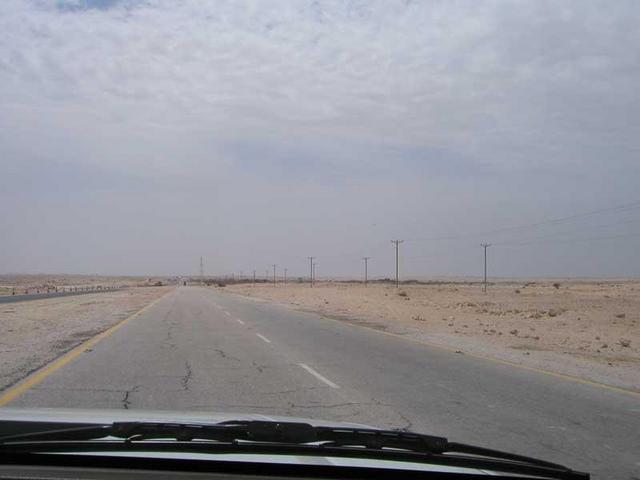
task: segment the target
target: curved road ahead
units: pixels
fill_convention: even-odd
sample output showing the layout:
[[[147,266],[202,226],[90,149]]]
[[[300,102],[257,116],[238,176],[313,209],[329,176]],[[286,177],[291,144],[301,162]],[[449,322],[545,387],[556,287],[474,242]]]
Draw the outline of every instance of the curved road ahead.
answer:
[[[458,354],[361,327],[202,288],[181,286],[94,346],[11,402],[9,406],[200,410],[275,414],[358,422],[377,426],[406,429],[446,436],[451,439],[537,456],[596,474],[595,478],[640,479],[640,395],[628,394]]]

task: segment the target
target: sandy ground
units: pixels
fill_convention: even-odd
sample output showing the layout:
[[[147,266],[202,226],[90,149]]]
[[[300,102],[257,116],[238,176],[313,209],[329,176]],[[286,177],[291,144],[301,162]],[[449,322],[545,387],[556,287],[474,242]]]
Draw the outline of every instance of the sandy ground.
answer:
[[[171,289],[171,287],[150,287],[146,288],[133,288],[111,292],[19,302],[0,305],[0,390],[4,389],[87,339],[101,332],[145,306]]]
[[[285,304],[298,309],[318,312],[328,317],[413,337],[422,341],[454,349],[459,352],[504,360],[633,390],[640,391],[640,281],[592,282],[561,282],[557,289],[550,280],[534,282],[502,283],[490,286],[488,293],[484,295],[480,286],[467,284],[407,285],[397,289],[391,285],[371,284],[365,288],[360,284],[323,282],[310,289],[309,284],[267,285],[228,285],[226,291]]]

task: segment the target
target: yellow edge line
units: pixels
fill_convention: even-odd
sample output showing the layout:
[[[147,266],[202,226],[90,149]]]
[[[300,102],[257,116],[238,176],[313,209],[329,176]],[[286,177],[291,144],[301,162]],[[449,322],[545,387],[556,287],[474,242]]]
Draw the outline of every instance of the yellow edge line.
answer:
[[[108,337],[130,321],[142,314],[153,306],[168,294],[174,290],[171,290],[123,320],[104,331],[81,344],[28,377],[17,385],[9,389],[0,396],[0,408],[24,393],[31,388],[40,383],[46,378],[53,373],[69,363],[104,339]]]

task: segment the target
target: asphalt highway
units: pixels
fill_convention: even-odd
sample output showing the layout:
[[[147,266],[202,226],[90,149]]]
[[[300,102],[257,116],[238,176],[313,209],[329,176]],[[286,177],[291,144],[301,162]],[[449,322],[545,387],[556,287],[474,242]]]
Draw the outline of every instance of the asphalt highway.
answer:
[[[640,395],[629,393],[460,354],[358,326],[199,287],[180,287],[86,351],[10,402],[9,407],[70,407],[259,413],[355,422],[381,427],[405,429],[445,436],[452,440],[534,456],[595,473],[594,478],[640,479]]]

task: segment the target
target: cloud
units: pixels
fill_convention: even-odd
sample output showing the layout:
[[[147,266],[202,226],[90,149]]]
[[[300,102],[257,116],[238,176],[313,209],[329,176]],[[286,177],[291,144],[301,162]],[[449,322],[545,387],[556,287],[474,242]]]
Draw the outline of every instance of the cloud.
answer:
[[[498,214],[484,221],[507,222],[523,214],[546,217],[560,204],[569,212],[605,202],[623,202],[636,194],[640,129],[640,68],[635,47],[640,45],[638,2],[526,2],[307,1],[85,0],[4,0],[0,4],[0,168],[32,172],[15,177],[14,192],[40,171],[38,199],[47,195],[47,171],[61,171],[60,183],[96,185],[95,176],[118,179],[110,184],[125,197],[136,182],[147,184],[161,197],[175,194],[201,205],[208,194],[224,200],[237,191],[252,191],[251,200],[271,198],[284,188],[283,218],[299,218],[299,205],[313,206],[309,214],[324,218],[318,230],[329,231],[331,222],[349,212],[369,216],[362,223],[391,223],[391,217],[412,225],[415,218],[436,217],[444,229],[447,215],[437,213],[443,195],[447,197],[447,213],[467,220],[470,201]],[[220,216],[219,226],[230,229],[245,225],[234,211]],[[238,207],[252,219],[267,215],[262,207]],[[373,213],[361,197],[386,196]],[[280,246],[266,234],[267,249],[277,252]],[[24,227],[12,216],[16,238]],[[314,195],[334,197],[321,205]]]
[[[589,2],[579,8],[557,8],[545,1],[513,5],[503,3],[391,2],[237,2],[88,2],[102,9],[82,8],[83,2],[58,2],[58,8],[46,8],[42,2],[7,1],[3,3],[2,80],[10,109],[48,106],[54,118],[62,108],[71,116],[95,115],[100,122],[150,129],[157,127],[199,129],[227,136],[241,128],[257,137],[290,133],[314,138],[350,141],[385,141],[392,144],[444,148],[471,154],[481,149],[497,150],[492,161],[510,162],[510,148],[558,148],[565,159],[579,154],[566,146],[568,139],[598,143],[592,132],[608,131],[621,145],[629,141],[628,107],[639,102],[634,85],[639,73],[633,49],[619,47],[639,42],[629,12],[638,13],[633,4],[610,6]]]

